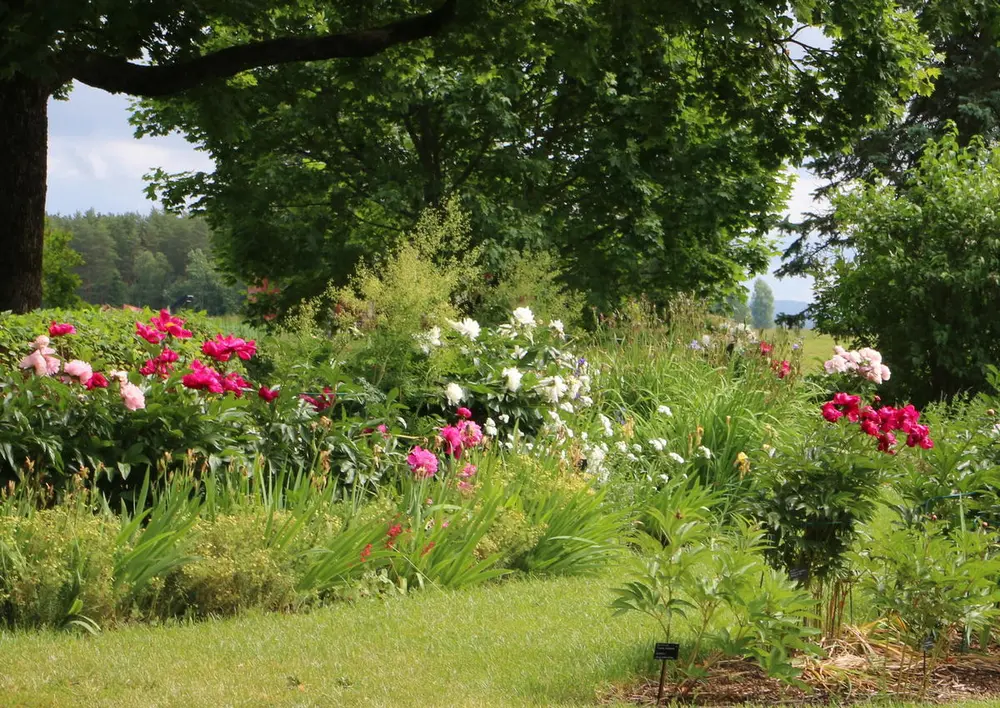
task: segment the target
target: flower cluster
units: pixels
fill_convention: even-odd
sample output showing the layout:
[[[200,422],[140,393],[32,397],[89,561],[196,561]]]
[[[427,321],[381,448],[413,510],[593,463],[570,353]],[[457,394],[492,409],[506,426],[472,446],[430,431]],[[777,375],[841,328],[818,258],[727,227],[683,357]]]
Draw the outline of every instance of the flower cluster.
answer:
[[[173,371],[173,364],[179,360],[179,354],[168,347],[164,347],[159,355],[146,361],[140,369],[140,373],[146,376],[154,375],[158,375],[164,378],[168,377]]]
[[[929,427],[919,423],[920,413],[911,404],[899,409],[889,406],[861,406],[860,396],[839,392],[834,395],[833,399],[822,406],[822,416],[832,423],[844,418],[851,422],[859,422],[861,430],[868,435],[878,440],[878,450],[890,454],[896,454],[894,447],[897,442],[895,432],[900,432],[906,435],[906,443],[908,447],[932,448],[934,444],[929,435]],[[874,403],[878,404],[879,400],[876,396]]]
[[[190,339],[193,335],[191,331],[184,328],[184,320],[174,316],[164,309],[157,315],[151,316],[149,325],[136,322],[136,334],[151,344],[159,344],[169,336],[179,339]]]
[[[204,342],[201,349],[202,353],[218,362],[228,362],[234,353],[241,359],[245,361],[251,359],[256,353],[256,343],[253,339],[248,341],[231,335],[217,334],[214,339]]]
[[[242,396],[244,391],[253,388],[238,372],[229,372],[224,375],[213,369],[204,365],[200,360],[194,359],[191,365],[191,372],[182,376],[182,383],[186,388],[198,390],[205,390],[211,393],[222,393],[231,392],[238,398]]]
[[[863,348],[849,351],[837,345],[834,349],[834,356],[823,364],[827,374],[844,373],[853,373],[860,377],[877,384],[889,380],[891,373],[889,368],[882,363],[882,355],[877,351],[870,348]]]

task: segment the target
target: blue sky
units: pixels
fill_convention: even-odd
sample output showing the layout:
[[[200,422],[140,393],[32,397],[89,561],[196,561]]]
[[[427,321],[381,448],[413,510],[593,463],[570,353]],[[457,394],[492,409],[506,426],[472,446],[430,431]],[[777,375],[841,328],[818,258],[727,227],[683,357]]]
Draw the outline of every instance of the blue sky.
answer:
[[[67,101],[49,101],[49,170],[47,208],[49,213],[69,214],[90,209],[105,213],[147,212],[156,205],[145,198],[143,176],[158,167],[170,172],[212,169],[212,160],[177,134],[166,137],[135,139],[129,122],[129,99],[77,84]],[[778,279],[767,276],[777,299],[810,301],[812,296],[811,279]],[[795,216],[812,206],[811,192],[816,186],[814,177],[801,170],[787,210]],[[779,259],[772,261],[771,270],[777,267]]]

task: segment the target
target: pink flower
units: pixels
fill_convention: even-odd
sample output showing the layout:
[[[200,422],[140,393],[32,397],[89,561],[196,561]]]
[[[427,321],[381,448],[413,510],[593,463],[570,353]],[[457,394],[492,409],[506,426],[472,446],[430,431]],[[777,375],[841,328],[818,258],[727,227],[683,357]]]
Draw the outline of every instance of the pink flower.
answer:
[[[53,375],[59,371],[60,362],[57,358],[43,354],[44,349],[37,349],[20,361],[20,368],[26,369],[32,368],[35,374],[39,376]]]
[[[783,360],[779,362],[776,361],[772,363],[772,368],[779,379],[783,379],[787,377],[791,370],[791,363],[787,360]]]
[[[827,402],[822,407],[822,414],[825,419],[830,422],[836,422],[844,415],[836,406],[833,402]]]
[[[172,364],[179,360],[179,356],[176,352],[165,347],[161,353],[155,358],[146,361],[140,370],[143,375],[159,374],[162,377],[166,378],[173,370]]]
[[[336,399],[336,394],[331,387],[324,387],[322,394],[317,397],[314,397],[307,394],[300,394],[299,398],[309,403],[313,407],[316,412],[320,412],[329,408],[333,405]]]
[[[71,377],[76,379],[82,384],[86,384],[93,375],[93,371],[91,365],[80,360],[72,360],[66,363],[63,369],[64,373]]]
[[[96,371],[88,380],[85,384],[86,390],[92,390],[95,388],[107,388],[109,384],[108,379],[102,374]]]
[[[220,380],[224,391],[234,393],[237,398],[242,397],[244,391],[252,388],[251,384],[244,379],[237,372],[229,372]]]
[[[242,360],[248,360],[256,354],[256,342],[252,340],[248,341],[229,335],[217,334],[214,340],[205,341],[202,346],[202,353],[220,362],[227,362],[234,353]]]
[[[184,320],[170,315],[166,309],[162,309],[158,315],[151,317],[150,322],[157,330],[180,339],[192,338],[192,332],[183,328]]]
[[[424,449],[419,446],[415,446],[411,451],[407,458],[407,462],[413,474],[418,478],[428,478],[434,476],[438,469],[438,459],[432,452]]]
[[[56,337],[76,333],[76,329],[72,324],[66,323],[59,323],[52,321],[49,327],[49,336]]]
[[[203,365],[200,361],[196,359],[191,364],[191,373],[185,374],[182,378],[182,383],[186,388],[200,390],[206,390],[212,393],[221,393],[225,390],[220,375],[212,369]]]
[[[280,390],[275,388],[273,389],[261,386],[258,391],[258,396],[266,402],[270,403],[277,399],[280,394]]]
[[[128,410],[133,411],[145,408],[144,394],[138,386],[127,381],[120,382],[120,395],[125,406]]]
[[[762,340],[759,344],[759,351],[761,355],[766,356],[770,355],[773,349],[772,345]]]
[[[483,434],[479,425],[469,419],[459,424],[459,428],[461,437],[461,445],[465,448],[471,448],[476,446],[483,440]]]
[[[446,426],[441,428],[439,432],[440,436],[445,442],[445,453],[456,458],[460,456],[463,446],[461,430],[455,426]]]
[[[136,334],[151,344],[159,344],[166,336],[156,329],[145,324],[136,322]]]
[[[477,467],[471,463],[467,463],[463,468],[459,474],[459,477],[466,479],[473,477],[478,472]]]
[[[456,414],[459,418],[466,419],[470,419],[472,416],[472,412],[468,408],[464,407],[459,407],[456,412]]]

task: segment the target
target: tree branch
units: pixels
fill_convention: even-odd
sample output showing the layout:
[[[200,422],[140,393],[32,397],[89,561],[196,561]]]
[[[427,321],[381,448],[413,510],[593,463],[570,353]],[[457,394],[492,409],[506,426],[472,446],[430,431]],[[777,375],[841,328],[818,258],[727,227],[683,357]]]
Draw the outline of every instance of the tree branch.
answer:
[[[317,37],[286,37],[230,47],[191,60],[165,65],[138,65],[126,60],[92,52],[68,52],[63,58],[66,79],[76,79],[85,84],[111,92],[147,97],[158,97],[174,94],[194,87],[212,79],[227,78],[250,69],[293,62],[372,56],[398,44],[436,35],[455,17],[458,0],[445,0],[442,6],[432,12],[400,20],[377,28]]]

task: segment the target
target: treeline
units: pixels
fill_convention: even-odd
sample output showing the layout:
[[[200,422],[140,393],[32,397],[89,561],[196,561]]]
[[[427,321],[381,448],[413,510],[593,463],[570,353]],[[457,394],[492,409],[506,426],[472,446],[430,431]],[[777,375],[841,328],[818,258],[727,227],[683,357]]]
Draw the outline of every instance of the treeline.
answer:
[[[189,295],[193,298],[192,306],[215,315],[235,312],[240,306],[245,287],[227,282],[214,266],[210,256],[210,228],[203,220],[173,215],[154,210],[149,213],[99,214],[92,210],[70,216],[48,216],[46,241],[45,296],[47,306],[69,306],[81,302],[96,304],[149,306],[155,308],[166,307]]]

